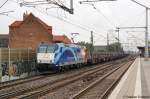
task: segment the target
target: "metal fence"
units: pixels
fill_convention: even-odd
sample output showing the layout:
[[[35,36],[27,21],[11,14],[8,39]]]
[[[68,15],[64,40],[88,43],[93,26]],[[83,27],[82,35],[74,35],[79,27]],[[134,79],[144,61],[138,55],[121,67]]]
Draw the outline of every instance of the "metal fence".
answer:
[[[19,76],[24,73],[30,74],[31,72],[36,71],[36,58],[35,53],[32,49],[16,48],[18,49],[8,48],[0,48],[0,66],[1,72],[0,72],[1,74],[0,75],[1,77],[7,75],[10,77],[13,76]]]

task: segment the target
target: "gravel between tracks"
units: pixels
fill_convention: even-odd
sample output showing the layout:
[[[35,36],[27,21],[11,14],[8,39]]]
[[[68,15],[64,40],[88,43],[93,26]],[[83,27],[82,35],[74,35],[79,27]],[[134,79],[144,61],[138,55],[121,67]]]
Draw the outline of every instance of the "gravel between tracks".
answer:
[[[68,99],[75,94],[76,94],[81,90],[86,87],[91,83],[95,81],[99,78],[101,77],[109,71],[113,68],[115,67],[113,67],[110,69],[108,69],[104,71],[99,71],[101,72],[96,73],[93,75],[88,76],[81,79],[82,80],[75,81],[75,82],[61,88],[57,90],[55,90],[55,91],[41,97],[38,99]],[[113,79],[109,79],[105,80],[99,89],[99,90],[103,90],[102,92],[104,91],[104,89],[108,88],[108,86],[115,80]],[[95,96],[91,98],[87,98],[87,97],[84,99],[96,99]],[[115,69],[117,67],[116,65]],[[103,93],[101,93],[99,93],[101,94]],[[95,95],[94,93],[93,95]],[[98,95],[97,93],[96,95]]]
[[[117,80],[118,80],[118,79],[126,69],[130,66],[129,63],[120,68],[115,72],[103,80],[101,80],[103,81],[99,83],[91,88],[89,91],[79,98],[80,99],[102,99],[100,98],[104,95],[104,91],[105,93],[111,85]]]
[[[33,81],[21,84],[7,88],[1,89],[0,91],[0,95],[4,94],[8,92],[13,92],[11,91],[18,90],[23,88],[27,88],[39,85],[39,83],[45,83],[52,82],[56,80],[71,76],[72,75],[74,75],[80,73],[89,69],[98,67],[98,66],[94,67],[90,66],[92,67],[81,68],[80,70],[78,69],[70,71],[64,73],[60,73],[58,76],[57,74],[53,76],[53,75],[49,77],[43,78],[45,79],[40,79]],[[99,66],[100,66],[104,65],[102,64],[100,65]]]
[[[89,67],[87,68],[83,68],[79,70],[79,69],[67,72],[57,75],[48,77],[43,79],[39,79],[34,81],[22,84],[17,85],[9,88],[1,89],[0,91],[0,95],[4,93],[7,93],[12,91],[17,90],[24,88],[29,88],[34,86],[38,86],[40,82],[41,83],[43,84],[44,83],[52,82],[59,79],[69,77],[69,76],[77,74],[87,70],[91,68],[96,68],[94,67]],[[70,91],[67,93],[71,92],[72,89],[74,92],[78,91],[78,88],[82,87],[83,89],[83,86],[86,86],[86,83],[92,82],[94,80],[93,77],[87,77],[89,78],[84,78],[80,81],[78,81],[74,84],[77,85],[78,85],[78,87],[74,86],[75,87],[70,87]],[[63,98],[57,98],[60,99],[65,99],[65,97]],[[56,97],[53,99],[57,99]],[[63,96],[65,96],[64,93]],[[101,66],[103,65],[98,65]],[[47,98],[50,99],[52,98]],[[96,67],[98,67],[97,65]],[[83,81],[83,85],[82,83]],[[71,93],[70,94],[71,96]]]

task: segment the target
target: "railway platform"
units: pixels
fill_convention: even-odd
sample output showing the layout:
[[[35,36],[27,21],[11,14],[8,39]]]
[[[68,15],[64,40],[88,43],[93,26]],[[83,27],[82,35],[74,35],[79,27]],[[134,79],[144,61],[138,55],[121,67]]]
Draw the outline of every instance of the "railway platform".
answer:
[[[143,58],[138,57],[131,66],[128,70],[124,75],[118,84],[114,89],[108,98],[109,99],[150,99],[150,59],[147,61],[143,60],[145,59]]]

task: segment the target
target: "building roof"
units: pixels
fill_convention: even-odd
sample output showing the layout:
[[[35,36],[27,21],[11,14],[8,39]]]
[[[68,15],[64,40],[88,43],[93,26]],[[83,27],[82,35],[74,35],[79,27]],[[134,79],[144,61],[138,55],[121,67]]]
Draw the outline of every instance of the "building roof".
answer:
[[[47,29],[49,33],[49,29],[50,31],[52,28],[52,26],[47,25],[47,24],[37,17],[35,17],[31,12],[28,16],[27,14],[25,18],[23,21],[16,21],[11,24],[10,27],[20,27],[24,21],[30,17],[32,17],[36,19],[38,23],[39,22],[45,29]]]
[[[54,35],[53,38],[53,42],[62,42],[66,44],[68,44],[72,43],[70,39],[65,35]]]
[[[136,47],[140,50],[145,50],[145,47],[140,46]],[[150,46],[148,46],[148,50],[150,50]]]
[[[47,25],[47,24],[37,17],[35,17],[40,24],[43,24],[41,25],[47,29],[52,29],[52,26]]]
[[[17,21],[13,22],[10,26],[11,27],[19,27],[22,23],[22,21]]]

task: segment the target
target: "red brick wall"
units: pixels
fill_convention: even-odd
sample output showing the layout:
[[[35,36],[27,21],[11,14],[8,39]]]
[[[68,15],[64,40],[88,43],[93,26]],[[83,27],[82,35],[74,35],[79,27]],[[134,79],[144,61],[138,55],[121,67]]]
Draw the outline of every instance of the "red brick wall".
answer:
[[[9,47],[12,48],[31,48],[36,49],[39,44],[39,43],[44,42],[48,43],[52,42],[52,37],[53,39],[52,33],[52,29],[49,30],[49,33],[39,22],[38,24],[37,20],[32,16],[30,17],[23,22],[23,24],[22,24],[18,27],[11,27],[10,25],[9,30],[9,36],[10,34],[9,39],[10,39],[9,42]]]

